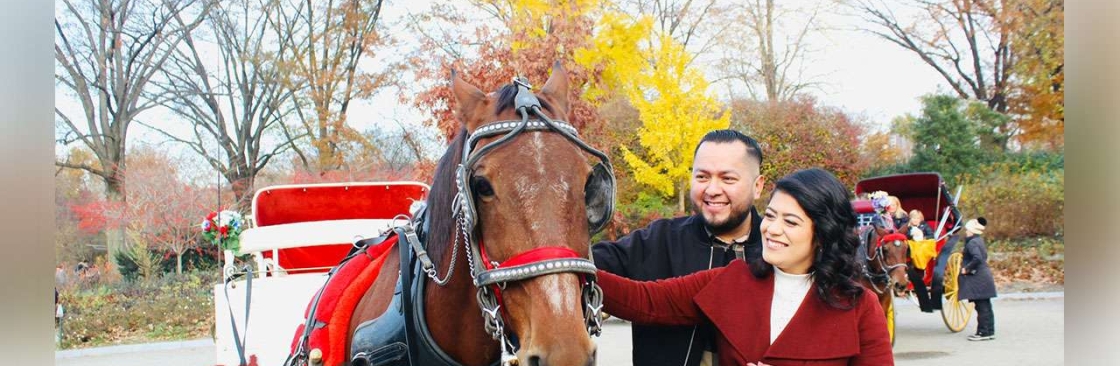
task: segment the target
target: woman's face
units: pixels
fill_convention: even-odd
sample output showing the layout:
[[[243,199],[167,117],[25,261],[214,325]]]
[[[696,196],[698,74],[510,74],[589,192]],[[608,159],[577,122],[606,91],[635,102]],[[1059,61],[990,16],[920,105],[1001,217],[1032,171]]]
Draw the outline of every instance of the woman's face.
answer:
[[[813,262],[813,223],[794,198],[785,192],[775,191],[764,214],[760,227],[763,237],[763,259],[767,262],[787,273],[794,274],[804,274],[808,272]]]

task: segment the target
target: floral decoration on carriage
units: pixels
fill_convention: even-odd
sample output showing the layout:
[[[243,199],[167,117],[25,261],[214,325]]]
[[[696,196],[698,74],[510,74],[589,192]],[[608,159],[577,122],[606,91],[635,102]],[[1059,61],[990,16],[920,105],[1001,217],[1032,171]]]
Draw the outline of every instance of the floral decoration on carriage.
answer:
[[[209,213],[204,219],[200,226],[202,231],[203,238],[209,242],[219,246],[220,249],[236,252],[240,249],[240,235],[244,227],[244,220],[241,214],[235,211],[229,210],[222,210],[222,211]]]
[[[883,214],[885,213],[887,208],[890,204],[889,196],[887,192],[879,190],[868,194],[868,197],[872,204],[872,206],[876,212],[876,213]]]

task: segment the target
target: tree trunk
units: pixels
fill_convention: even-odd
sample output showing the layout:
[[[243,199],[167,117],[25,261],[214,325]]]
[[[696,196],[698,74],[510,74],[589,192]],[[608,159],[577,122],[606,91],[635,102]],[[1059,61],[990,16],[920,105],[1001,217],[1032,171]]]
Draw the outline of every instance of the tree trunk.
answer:
[[[126,238],[123,225],[109,225],[105,230],[108,261],[106,261],[109,267],[106,272],[113,273],[119,271],[118,255],[126,244]],[[107,185],[106,198],[113,207],[123,207],[125,202],[125,197],[120,191],[119,184],[114,184],[112,181],[106,180]]]
[[[176,253],[176,263],[177,261],[176,274],[181,276],[182,272],[182,257],[183,251],[181,250],[177,250]]]

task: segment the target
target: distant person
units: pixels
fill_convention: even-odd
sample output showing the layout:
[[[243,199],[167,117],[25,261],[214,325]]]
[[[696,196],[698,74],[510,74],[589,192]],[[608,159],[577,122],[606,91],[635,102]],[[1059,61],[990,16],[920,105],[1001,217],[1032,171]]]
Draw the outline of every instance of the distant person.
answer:
[[[963,300],[971,300],[977,312],[977,333],[968,337],[969,341],[980,341],[991,340],[995,338],[994,317],[991,301],[997,294],[993,276],[987,262],[988,257],[985,240],[981,237],[988,221],[981,217],[976,219],[969,220],[965,225],[965,242],[959,279],[959,297]]]
[[[65,285],[67,281],[67,276],[64,262],[56,265],[55,277],[56,283],[56,287]]]
[[[761,258],[761,236],[758,229],[761,219],[752,204],[760,195],[765,179],[760,170],[763,160],[761,148],[755,140],[735,130],[725,129],[708,132],[695,148],[689,195],[694,215],[653,221],[647,227],[636,230],[616,241],[601,242],[592,246],[593,259],[599,269],[634,280],[655,280],[687,275],[702,270],[724,266],[737,257]],[[644,366],[692,366],[710,363],[713,331],[707,327],[694,325],[682,326],[660,326],[635,323],[632,327],[632,364]]]
[[[859,242],[855,229],[857,224],[847,187],[830,173],[814,168],[795,172],[777,181],[760,227],[764,240],[762,258],[748,261],[735,260],[725,267],[702,271],[688,276],[653,282],[634,281],[600,270],[597,277],[603,289],[605,311],[638,324],[688,325],[712,324],[717,331],[716,342],[720,365],[775,365],[814,364],[872,366],[893,365],[894,361],[885,317],[875,294],[858,283],[856,255]]]
[[[886,213],[891,217],[894,228],[900,232],[906,226],[909,221],[909,218],[904,208],[902,208],[899,198],[895,196],[888,196],[889,204],[886,209]]]
[[[914,209],[909,214],[909,220],[907,225],[903,231],[910,240],[916,240],[935,239],[933,230],[925,220],[924,216],[921,211]]]

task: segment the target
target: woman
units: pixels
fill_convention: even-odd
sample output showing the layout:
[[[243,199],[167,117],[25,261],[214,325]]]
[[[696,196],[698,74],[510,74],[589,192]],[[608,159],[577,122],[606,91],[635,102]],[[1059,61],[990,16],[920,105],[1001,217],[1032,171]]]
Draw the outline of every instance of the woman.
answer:
[[[994,325],[994,316],[990,299],[997,296],[993,275],[987,263],[987,252],[984,240],[981,236],[987,223],[986,218],[970,219],[965,226],[965,239],[959,279],[959,297],[963,300],[971,300],[977,312],[977,333],[968,337],[969,341],[978,341],[991,340],[995,338]]]
[[[915,209],[910,212],[908,225],[904,228],[903,233],[905,233],[910,240],[914,240],[935,239],[933,230],[925,220],[924,215],[921,211]]]
[[[724,267],[658,282],[636,282],[598,270],[599,281],[605,295],[604,310],[610,314],[642,324],[681,325],[712,324],[718,332],[716,341],[720,365],[893,365],[893,358],[884,315],[875,295],[858,284],[855,257],[858,241],[855,232],[856,218],[849,202],[850,196],[844,185],[828,172],[814,168],[792,173],[777,182],[760,227],[764,242],[762,257],[749,264],[737,260]]]
[[[886,209],[887,213],[893,221],[894,227],[901,231],[910,220],[906,212],[902,207],[899,198],[895,196],[888,196],[889,204]]]

